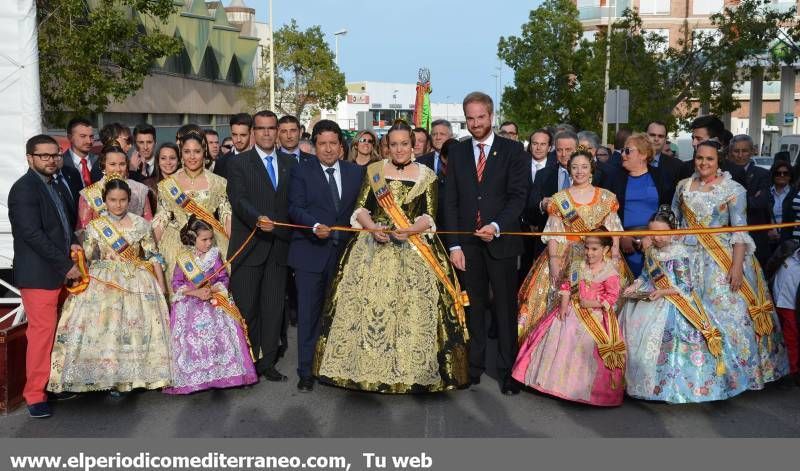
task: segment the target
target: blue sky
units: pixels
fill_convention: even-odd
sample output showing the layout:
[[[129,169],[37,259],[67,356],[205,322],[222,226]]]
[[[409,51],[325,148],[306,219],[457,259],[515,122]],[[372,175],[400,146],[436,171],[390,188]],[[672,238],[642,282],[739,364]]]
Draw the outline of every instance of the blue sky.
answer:
[[[519,34],[522,24],[526,22],[530,11],[539,4],[540,0],[397,0],[391,1],[347,0],[273,0],[274,27],[277,28],[295,18],[302,29],[319,24],[334,50],[334,32],[344,28],[349,32],[339,40],[339,64],[348,82],[368,80],[407,83],[415,83],[419,67],[425,66],[430,69],[433,89],[432,102],[460,102],[464,95],[474,90],[480,90],[494,96],[496,80],[492,75],[501,64],[497,56],[497,44],[499,37]],[[246,4],[256,9],[259,21],[267,21],[268,0],[245,0]],[[502,84],[510,84],[513,78],[510,69],[502,66]]]

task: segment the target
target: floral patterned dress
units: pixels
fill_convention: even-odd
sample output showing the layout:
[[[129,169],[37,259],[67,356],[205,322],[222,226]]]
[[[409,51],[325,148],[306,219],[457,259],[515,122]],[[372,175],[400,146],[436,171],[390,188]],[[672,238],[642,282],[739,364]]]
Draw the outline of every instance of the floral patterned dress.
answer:
[[[689,255],[692,285],[701,297],[711,319],[733,348],[734,359],[741,367],[750,389],[762,389],[765,383],[777,380],[788,373],[788,360],[777,315],[774,309],[768,314],[772,321],[773,329],[769,335],[758,336],[749,312],[749,304],[740,292],[731,291],[727,278],[728,270],[723,268],[695,235],[686,235],[683,240]],[[672,205],[673,212],[678,216],[680,228],[690,227],[683,207],[689,209],[702,227],[746,226],[746,190],[726,172],[721,175],[723,179],[708,191],[690,190],[693,177],[679,181]],[[732,258],[734,244],[744,244],[746,248],[743,271],[745,280],[755,289],[759,286],[765,286],[764,275],[754,256],[755,245],[748,232],[718,233],[716,237],[727,256]],[[769,298],[768,292],[764,295]]]
[[[89,273],[92,277],[86,292],[68,297],[58,324],[51,360],[51,371],[48,389],[53,392],[71,391],[75,392],[109,390],[128,391],[138,388],[155,389],[169,385],[171,381],[168,317],[169,313],[164,293],[147,265],[158,262],[159,258],[149,222],[129,212],[125,217],[133,223],[127,229],[113,223],[119,233],[140,257],[139,261],[133,262],[121,259],[102,236],[104,222],[111,221],[104,217],[94,220],[86,227],[84,249],[90,262]]]
[[[736,358],[734,346],[729,338],[722,336],[722,351],[718,359],[710,353],[707,341],[699,330],[684,316],[676,305],[664,296],[655,301],[644,300],[627,302],[620,317],[627,348],[626,388],[628,395],[636,398],[677,403],[701,402],[728,399],[748,389],[748,380]],[[692,295],[691,264],[688,251],[678,242],[661,249],[654,248],[646,252],[644,270],[635,283],[638,291],[650,292],[656,289],[650,268],[656,260],[659,264],[658,271],[666,276],[672,288],[677,290],[693,309],[699,309]],[[703,312],[708,312],[704,305]]]

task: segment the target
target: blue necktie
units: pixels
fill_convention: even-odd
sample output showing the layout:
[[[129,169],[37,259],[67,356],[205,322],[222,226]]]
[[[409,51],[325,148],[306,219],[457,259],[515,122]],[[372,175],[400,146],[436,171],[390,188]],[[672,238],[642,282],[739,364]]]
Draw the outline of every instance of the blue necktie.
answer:
[[[560,190],[564,190],[568,188],[570,185],[568,173],[562,167],[559,171],[563,178],[561,183]]]
[[[275,170],[272,164],[274,157],[270,155],[266,157],[267,163],[267,171],[272,184],[274,189],[277,189],[277,183]]]

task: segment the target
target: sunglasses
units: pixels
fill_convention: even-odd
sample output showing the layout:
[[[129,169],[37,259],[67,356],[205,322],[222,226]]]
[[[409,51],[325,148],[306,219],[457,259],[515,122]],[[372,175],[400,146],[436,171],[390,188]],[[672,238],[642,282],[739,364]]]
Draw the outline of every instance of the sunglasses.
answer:
[[[635,150],[634,148],[626,147],[622,150],[625,155],[629,155],[633,150]]]
[[[361,143],[365,143],[374,144],[374,140],[373,140],[369,138],[361,137],[363,138],[358,139],[358,142]]]
[[[775,174],[775,176],[791,176],[791,173],[787,171],[776,171]]]
[[[225,144],[227,145],[222,145],[220,146],[223,150],[224,149],[230,150],[232,147],[232,145]]]

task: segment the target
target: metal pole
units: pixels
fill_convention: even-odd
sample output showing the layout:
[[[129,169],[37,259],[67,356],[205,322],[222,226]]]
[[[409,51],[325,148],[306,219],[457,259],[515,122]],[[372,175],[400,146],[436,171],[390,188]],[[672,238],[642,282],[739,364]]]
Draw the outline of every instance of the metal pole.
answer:
[[[607,6],[608,19],[606,53],[606,59],[604,77],[604,100],[602,124],[602,135],[601,140],[604,145],[608,143],[608,104],[607,100],[609,88],[609,77],[611,61],[611,46],[612,24],[613,21],[610,13],[610,9]],[[615,0],[614,7],[616,10],[616,0]]]
[[[269,0],[269,36],[270,80],[270,93],[269,98],[270,110],[275,110],[275,78],[274,49],[273,21],[272,4],[272,0]]]
[[[616,138],[616,134],[619,132],[620,110],[619,106],[620,90],[619,86],[618,84],[615,88],[616,92],[615,99],[615,122],[616,120],[615,127],[615,136]]]
[[[335,36],[335,63],[338,68],[339,47],[339,36],[337,33]]]

